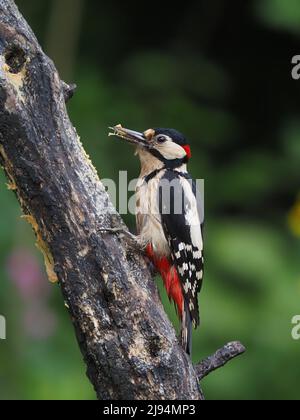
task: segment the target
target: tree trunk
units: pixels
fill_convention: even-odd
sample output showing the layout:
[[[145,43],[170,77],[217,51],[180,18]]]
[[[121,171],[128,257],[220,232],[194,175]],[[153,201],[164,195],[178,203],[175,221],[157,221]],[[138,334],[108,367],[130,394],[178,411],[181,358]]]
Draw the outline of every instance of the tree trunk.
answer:
[[[49,279],[54,282],[58,280],[75,329],[79,345],[87,366],[87,373],[100,399],[185,399],[198,400],[203,398],[194,368],[179,344],[175,332],[164,311],[157,291],[143,257],[127,249],[126,244],[115,235],[98,233],[100,228],[125,226],[113,207],[67,115],[65,101],[72,95],[72,88],[61,81],[53,63],[43,52],[34,35],[12,0],[0,0],[0,161],[9,180],[9,187],[14,190],[22,208],[25,217],[34,229],[39,247],[43,253]]]

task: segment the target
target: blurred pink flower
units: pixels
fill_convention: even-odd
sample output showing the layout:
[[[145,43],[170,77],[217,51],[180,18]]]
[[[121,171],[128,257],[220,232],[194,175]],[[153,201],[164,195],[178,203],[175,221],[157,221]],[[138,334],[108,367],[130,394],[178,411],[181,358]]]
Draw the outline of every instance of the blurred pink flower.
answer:
[[[25,334],[32,338],[40,340],[45,339],[52,336],[55,332],[57,325],[57,320],[56,316],[47,306],[36,303],[25,309],[23,316],[23,326]]]
[[[50,286],[36,256],[29,251],[23,248],[19,248],[12,252],[7,261],[7,271],[9,276],[15,285],[22,299],[26,301],[36,299],[44,299],[48,298],[51,290]]]

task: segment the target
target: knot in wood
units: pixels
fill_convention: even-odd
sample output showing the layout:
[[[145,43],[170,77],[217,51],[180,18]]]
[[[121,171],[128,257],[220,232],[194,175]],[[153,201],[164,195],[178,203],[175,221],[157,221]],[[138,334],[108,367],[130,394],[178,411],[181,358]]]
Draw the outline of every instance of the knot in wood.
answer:
[[[23,49],[17,45],[11,45],[7,47],[5,54],[5,61],[9,68],[9,72],[14,74],[18,74],[23,68],[26,61],[26,55]]]

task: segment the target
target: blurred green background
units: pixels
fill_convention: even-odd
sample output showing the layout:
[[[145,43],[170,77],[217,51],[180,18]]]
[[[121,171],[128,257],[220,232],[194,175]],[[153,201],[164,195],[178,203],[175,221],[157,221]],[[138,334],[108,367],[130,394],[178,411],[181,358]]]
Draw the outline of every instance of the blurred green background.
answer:
[[[187,0],[181,4],[156,2],[149,3],[70,0],[18,0],[17,4],[29,22],[49,56],[53,58],[64,80],[78,84],[77,92],[68,106],[71,118],[101,176],[118,180],[118,171],[128,169],[130,178],[137,177],[139,166],[129,147],[107,139],[107,126],[119,123],[137,130],[158,126],[173,127],[185,133],[191,142],[193,153],[190,170],[195,178],[205,178],[206,236],[206,267],[205,284],[201,298],[202,328],[194,334],[194,360],[198,361],[229,341],[239,339],[247,346],[247,354],[204,380],[202,385],[207,399],[299,399],[300,343],[291,339],[291,318],[300,312],[300,192],[299,181],[300,135],[299,104],[300,83],[291,79],[291,57],[300,53],[300,3],[296,0],[211,1]],[[0,278],[1,282],[0,311],[7,319],[7,341],[0,341],[0,399],[95,399],[94,393],[85,375],[85,369],[58,286],[48,284],[40,256],[34,245],[34,235],[23,219],[14,196],[5,186],[6,180],[0,172]],[[175,323],[174,312],[162,291],[166,308]],[[134,217],[128,216],[125,221],[134,229]]]

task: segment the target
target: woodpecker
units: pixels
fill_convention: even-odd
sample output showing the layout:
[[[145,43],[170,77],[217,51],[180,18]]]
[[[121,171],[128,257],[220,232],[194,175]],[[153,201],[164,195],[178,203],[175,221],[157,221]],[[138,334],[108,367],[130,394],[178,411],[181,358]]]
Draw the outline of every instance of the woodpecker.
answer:
[[[134,145],[141,164],[141,169],[136,188],[136,211],[137,239],[153,264],[162,277],[169,299],[174,302],[181,324],[181,343],[185,351],[191,356],[192,334],[192,327],[197,328],[200,323],[198,300],[198,295],[202,287],[203,275],[203,236],[202,236],[204,216],[202,200],[196,190],[196,184],[187,171],[187,165],[191,157],[191,148],[185,136],[173,129],[156,128],[147,130],[142,133],[127,129],[119,125],[111,128],[110,135],[121,138]]]

